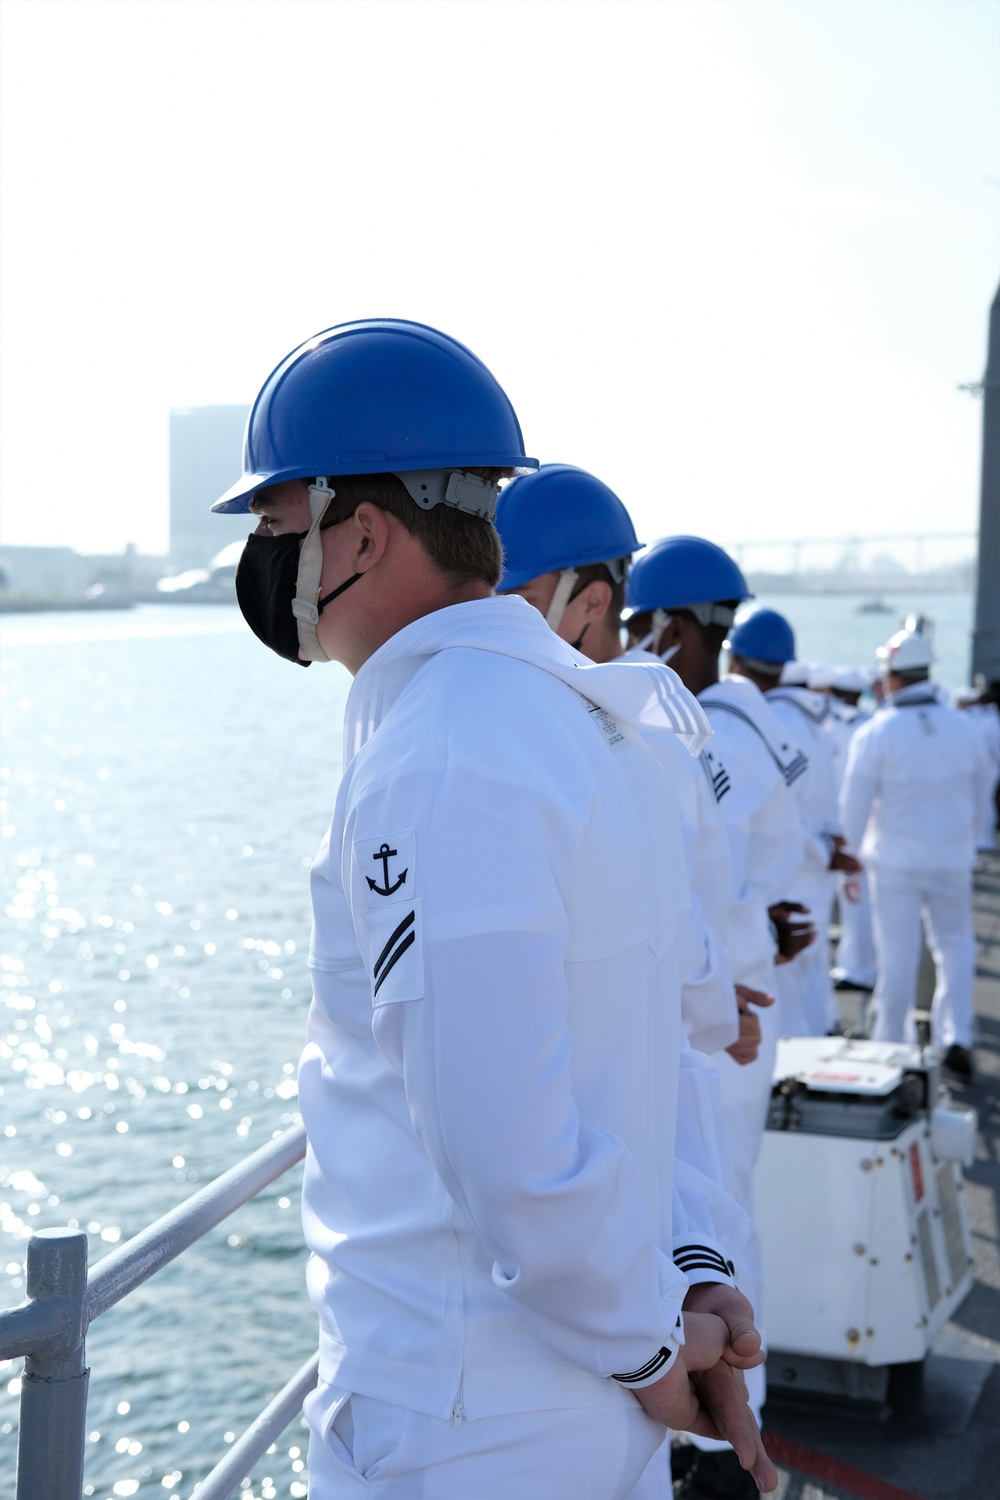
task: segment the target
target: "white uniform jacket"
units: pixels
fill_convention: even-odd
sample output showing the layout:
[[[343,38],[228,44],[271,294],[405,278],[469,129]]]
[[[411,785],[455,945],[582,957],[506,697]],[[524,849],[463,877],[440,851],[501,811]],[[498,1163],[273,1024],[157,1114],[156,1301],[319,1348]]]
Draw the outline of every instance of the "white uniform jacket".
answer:
[[[329,836],[313,864],[313,1003],[300,1071],[300,1104],[309,1139],[303,1193],[309,1289],[320,1316],[320,1379],[376,1398],[446,1417],[632,1400],[612,1375],[654,1380],[673,1356],[679,1311],[689,1280],[723,1278],[748,1229],[740,1209],[719,1192],[711,1065],[692,1052],[681,1066],[680,1001],[673,924],[690,900],[680,832],[668,783],[636,727],[670,715],[695,750],[709,729],[695,702],[661,670],[584,663],[524,600],[508,597],[461,604],[430,614],[395,635],[358,671],[345,715],[345,771]],[[678,1237],[672,1214],[674,1175],[691,1178],[689,1220]],[[726,1233],[694,1240],[685,1232],[707,1206]]]
[[[645,729],[642,735],[663,766],[676,793],[692,891],[690,955],[682,967],[682,1023],[689,1045],[708,1054],[721,1051],[736,1041],[739,1033],[739,1016],[735,993],[733,968],[728,946],[728,928],[732,881],[728,846],[719,804],[728,791],[729,778],[715,738],[694,758],[666,725],[660,729]],[[656,655],[635,646],[618,660],[625,663],[638,662],[669,673],[674,683],[677,676]]]
[[[731,871],[731,901],[726,933],[737,980],[751,983],[769,974],[776,951],[767,908],[790,894],[789,887],[802,859],[803,831],[793,787],[806,770],[807,760],[796,740],[785,731],[752,681],[732,674],[702,692],[699,699],[715,732],[710,751],[725,764],[726,776],[719,805],[728,839]]]
[[[838,809],[838,778],[836,770],[836,742],[826,727],[831,714],[830,702],[824,695],[799,686],[781,685],[765,693],[766,701],[789,735],[794,736],[808,758],[808,770],[795,784],[805,839],[802,874],[812,881],[828,872],[830,858],[834,850],[833,837],[842,833]]]
[[[978,732],[962,713],[944,704],[930,682],[917,682],[892,695],[881,710],[853,736],[841,795],[842,816],[849,846],[859,850],[862,859],[876,869],[919,871],[970,870],[974,862],[980,810],[990,777],[990,766]]]
[[[866,711],[854,706],[843,704],[832,697],[828,699],[829,712],[823,723],[824,729],[832,739],[835,747],[834,762],[834,775],[838,796],[845,769],[850,742],[853,735],[870,717]]]

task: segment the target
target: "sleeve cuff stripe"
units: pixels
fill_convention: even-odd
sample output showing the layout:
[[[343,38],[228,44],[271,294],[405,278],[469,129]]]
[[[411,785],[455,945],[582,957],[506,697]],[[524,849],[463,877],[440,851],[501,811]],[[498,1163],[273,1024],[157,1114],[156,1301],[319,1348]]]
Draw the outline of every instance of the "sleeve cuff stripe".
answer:
[[[615,1374],[612,1378],[622,1383],[629,1383],[646,1380],[668,1364],[674,1352],[666,1347],[662,1347],[655,1356],[637,1371],[626,1374]]]
[[[685,1272],[698,1269],[705,1269],[717,1271],[721,1275],[728,1277],[733,1276],[733,1271],[725,1262],[697,1257],[690,1257],[676,1262],[679,1269]]]
[[[700,1268],[714,1269],[727,1276],[732,1275],[735,1270],[731,1262],[727,1262],[722,1255],[706,1246],[691,1245],[679,1247],[674,1253],[673,1260],[680,1270]]]

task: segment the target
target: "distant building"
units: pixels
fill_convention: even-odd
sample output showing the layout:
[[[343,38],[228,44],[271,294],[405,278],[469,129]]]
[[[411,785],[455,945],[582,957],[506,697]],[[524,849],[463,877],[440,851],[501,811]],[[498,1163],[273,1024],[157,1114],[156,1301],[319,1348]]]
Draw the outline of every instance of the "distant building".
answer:
[[[170,412],[170,563],[175,569],[202,568],[226,545],[247,535],[253,527],[247,516],[212,515],[210,505],[240,477],[243,436],[249,409],[246,405],[222,405],[175,409]]]
[[[80,597],[93,582],[93,561],[66,547],[2,545],[0,549],[0,590],[16,597],[44,597],[58,599]]]
[[[62,604],[100,597],[115,599],[140,597],[153,590],[163,571],[163,557],[139,554],[131,542],[119,554],[81,554],[67,547],[0,545],[0,607],[8,608],[20,601],[54,601]]]

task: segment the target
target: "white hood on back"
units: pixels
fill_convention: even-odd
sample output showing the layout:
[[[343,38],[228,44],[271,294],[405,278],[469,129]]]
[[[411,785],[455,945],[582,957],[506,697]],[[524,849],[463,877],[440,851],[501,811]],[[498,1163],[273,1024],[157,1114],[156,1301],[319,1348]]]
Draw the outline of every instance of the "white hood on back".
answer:
[[[385,714],[422,663],[443,650],[457,648],[488,651],[520,660],[550,673],[615,718],[639,732],[647,728],[670,729],[693,755],[698,755],[713,733],[704,710],[671,669],[656,661],[594,664],[555,635],[536,608],[517,596],[507,595],[450,606],[420,618],[390,638],[358,671],[345,708],[344,763],[345,767],[382,721]]]

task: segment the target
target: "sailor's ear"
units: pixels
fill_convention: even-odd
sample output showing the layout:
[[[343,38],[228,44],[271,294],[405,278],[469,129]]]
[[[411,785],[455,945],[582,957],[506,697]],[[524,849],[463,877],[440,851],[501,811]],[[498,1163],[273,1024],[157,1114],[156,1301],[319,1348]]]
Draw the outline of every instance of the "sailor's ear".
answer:
[[[586,619],[595,621],[604,617],[610,609],[613,597],[613,591],[611,585],[606,580],[596,579],[590,582],[583,591],[583,600]]]
[[[346,524],[351,527],[354,561],[357,572],[366,572],[382,558],[391,545],[393,526],[401,526],[388,512],[370,501],[363,501]]]

